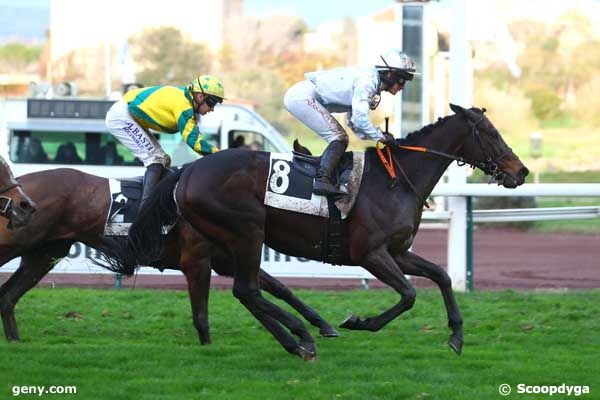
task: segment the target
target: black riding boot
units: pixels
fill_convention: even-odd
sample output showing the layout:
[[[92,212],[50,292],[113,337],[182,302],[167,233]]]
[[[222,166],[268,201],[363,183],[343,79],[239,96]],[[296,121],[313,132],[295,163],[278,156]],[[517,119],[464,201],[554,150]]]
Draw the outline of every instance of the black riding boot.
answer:
[[[334,170],[338,164],[346,149],[347,143],[337,140],[330,143],[322,155],[320,165],[316,175],[313,187],[313,193],[326,196],[345,196],[348,194],[342,191],[341,191],[332,184],[332,175]]]
[[[143,206],[145,202],[152,193],[155,187],[160,180],[163,172],[163,168],[162,164],[155,163],[148,166],[145,173],[144,177],[142,198],[141,199],[140,208]]]

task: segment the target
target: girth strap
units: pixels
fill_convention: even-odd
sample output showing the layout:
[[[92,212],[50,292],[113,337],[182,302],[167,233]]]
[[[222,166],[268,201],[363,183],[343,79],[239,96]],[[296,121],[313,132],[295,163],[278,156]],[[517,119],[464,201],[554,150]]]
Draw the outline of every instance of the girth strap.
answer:
[[[329,217],[326,222],[322,244],[322,261],[328,263],[336,265],[342,265],[343,257],[343,248],[344,244],[341,214],[335,204],[335,200],[327,196],[329,213]]]

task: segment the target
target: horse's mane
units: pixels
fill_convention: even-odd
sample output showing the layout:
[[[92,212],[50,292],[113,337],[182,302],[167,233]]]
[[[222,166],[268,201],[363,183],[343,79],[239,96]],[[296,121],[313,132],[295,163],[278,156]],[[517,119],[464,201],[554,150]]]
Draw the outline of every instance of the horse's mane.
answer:
[[[431,124],[427,125],[420,129],[416,131],[411,132],[404,138],[397,139],[398,144],[405,145],[409,145],[413,143],[417,139],[421,136],[431,133],[434,129],[443,125],[454,115],[450,115],[438,118],[437,121]]]
[[[417,140],[422,136],[427,134],[431,132],[436,128],[444,124],[451,118],[456,114],[440,117],[437,121],[431,124],[427,125],[420,129],[416,131],[411,132],[405,138],[401,138],[395,139],[399,145],[414,145]],[[365,151],[374,151],[376,147],[372,146],[366,149]]]
[[[436,128],[442,125],[454,115],[448,115],[450,116],[441,117],[434,123],[425,126],[419,130],[411,132],[404,138],[400,138],[396,139],[399,145],[410,145],[414,143],[418,138],[431,132]],[[296,138],[293,145],[294,151],[304,154],[312,155],[312,152],[305,147],[301,145]],[[366,147],[365,152],[371,152],[375,151],[375,146],[371,146],[367,148]]]

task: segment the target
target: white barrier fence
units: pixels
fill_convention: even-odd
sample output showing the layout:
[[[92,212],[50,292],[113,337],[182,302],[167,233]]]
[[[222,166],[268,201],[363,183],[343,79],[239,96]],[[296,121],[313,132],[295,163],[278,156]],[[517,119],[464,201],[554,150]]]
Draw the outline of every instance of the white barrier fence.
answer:
[[[467,198],[466,209],[451,209],[446,212],[432,213],[428,216],[424,212],[424,218],[443,220],[447,220],[449,225],[449,232],[455,232],[454,238],[449,233],[448,242],[448,247],[459,244],[464,248],[459,251],[454,247],[452,252],[448,250],[448,271],[453,283],[453,289],[459,291],[466,291],[473,288],[472,226],[473,222],[494,222],[550,220],[596,218],[600,216],[599,207],[540,208],[536,209],[502,210],[485,210],[471,211],[470,206],[472,197],[495,197],[499,196],[508,197],[541,197],[545,196],[560,197],[600,197],[600,184],[593,184],[525,184],[515,189],[508,189],[498,186],[483,184],[470,184],[460,185],[440,184],[435,187],[432,196],[454,196]],[[464,224],[465,218],[468,222],[465,231],[451,229],[452,224]]]
[[[461,186],[441,184],[434,189],[432,196],[461,196],[465,197],[486,196],[553,196],[580,197],[587,196],[600,197],[600,184],[526,184],[516,189],[511,190],[500,187],[483,184],[469,184]],[[375,278],[361,267],[333,266],[319,262],[285,255],[265,247],[261,266],[272,275],[280,277],[304,277],[370,279]],[[517,209],[491,210],[477,210],[472,212],[473,222],[499,222],[595,218],[600,217],[600,206],[584,207]],[[68,256],[57,264],[51,273],[66,273],[105,274],[112,273],[98,266],[100,259],[96,250],[81,243],[75,243],[71,248]],[[468,267],[466,258],[459,260],[448,259],[448,269],[455,290],[464,291],[468,288]],[[427,211],[423,213],[423,220],[432,221],[444,221],[451,225],[458,215],[467,215],[455,210],[446,211]],[[5,265],[0,272],[13,272],[18,268],[20,257]],[[139,274],[161,274],[159,270],[152,268],[140,268]],[[162,274],[176,275],[182,273],[174,270],[165,270]],[[467,247],[473,244],[463,238],[457,242],[467,242]],[[449,247],[453,238],[448,237]],[[465,248],[465,255],[469,251]]]
[[[432,193],[433,196],[489,197],[521,197],[530,196],[541,197],[545,196],[564,197],[600,197],[600,184],[590,183],[574,184],[566,183],[564,184],[525,184],[513,189],[507,189],[501,186],[489,184],[469,184],[461,185],[439,184],[435,187]]]
[[[280,277],[325,278],[332,278],[373,279],[374,277],[361,267],[339,266],[334,266],[320,262],[298,257],[292,257],[277,252],[265,246],[263,250],[262,268],[272,275]],[[77,241],[70,249],[68,256],[57,263],[50,273],[106,274],[113,274],[98,264],[102,262],[98,252],[93,248]],[[183,275],[180,271],[167,269],[162,272],[155,268],[143,267],[138,270],[139,274],[150,275],[154,274],[175,275]],[[0,273],[13,272],[19,267],[20,258],[15,258],[0,269]]]

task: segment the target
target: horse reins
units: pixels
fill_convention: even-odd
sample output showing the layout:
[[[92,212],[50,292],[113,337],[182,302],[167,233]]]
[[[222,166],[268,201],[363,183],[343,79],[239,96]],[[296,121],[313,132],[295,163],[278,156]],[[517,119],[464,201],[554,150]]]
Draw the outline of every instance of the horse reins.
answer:
[[[387,154],[387,160],[382,151],[378,146],[381,141],[377,141],[376,150],[379,157],[381,161],[391,178],[390,188],[394,188],[398,184],[398,179],[395,173],[394,167],[396,164],[398,168],[411,189],[416,195],[420,201],[424,204],[426,208],[430,208],[428,203],[418,192],[411,181],[399,162],[397,161],[395,157],[392,153],[389,146],[385,147]]]
[[[6,200],[6,203],[4,205],[0,205],[0,215],[6,215],[11,208],[12,206],[12,200],[10,197],[2,195],[3,194],[8,191],[16,187],[20,187],[22,185],[18,182],[14,182],[1,188],[0,189],[0,200]]]
[[[500,175],[498,166],[498,162],[505,157],[511,152],[510,148],[494,159],[490,156],[481,138],[479,130],[476,126],[485,119],[483,113],[477,121],[473,122],[467,118],[467,122],[469,123],[473,137],[480,147],[486,160],[482,162],[469,160],[462,157],[455,156],[447,153],[421,146],[412,146],[400,145],[396,143],[393,146],[400,149],[424,153],[429,153],[450,159],[457,162],[459,166],[469,165],[473,168],[480,168],[486,175],[490,175],[493,179]],[[414,185],[411,181],[390,149],[390,144],[385,147],[387,159],[379,145],[381,143],[386,144],[379,139],[375,147],[378,155],[384,167],[390,176],[392,181],[390,188],[396,187],[398,179],[394,169],[396,165],[411,189],[417,196],[420,201],[429,209],[429,206],[427,202],[417,191]]]

